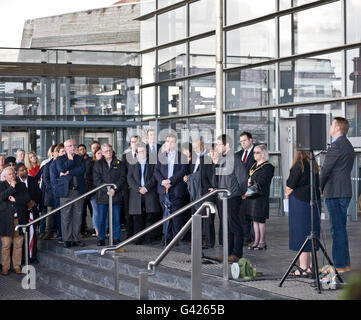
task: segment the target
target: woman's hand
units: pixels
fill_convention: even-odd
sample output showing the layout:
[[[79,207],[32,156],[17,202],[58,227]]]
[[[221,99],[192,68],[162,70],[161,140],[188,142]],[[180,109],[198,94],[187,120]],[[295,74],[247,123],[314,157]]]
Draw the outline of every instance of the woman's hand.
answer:
[[[285,194],[285,198],[288,199],[289,199],[289,195],[294,191],[293,189],[287,186],[286,187]]]

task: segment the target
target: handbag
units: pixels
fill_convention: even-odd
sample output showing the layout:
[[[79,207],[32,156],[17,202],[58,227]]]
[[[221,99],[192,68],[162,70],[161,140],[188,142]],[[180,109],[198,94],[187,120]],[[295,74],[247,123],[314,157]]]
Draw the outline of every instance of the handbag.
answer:
[[[252,185],[248,187],[247,192],[245,194],[247,198],[260,196],[261,194],[261,189],[259,185],[256,181],[253,181]]]

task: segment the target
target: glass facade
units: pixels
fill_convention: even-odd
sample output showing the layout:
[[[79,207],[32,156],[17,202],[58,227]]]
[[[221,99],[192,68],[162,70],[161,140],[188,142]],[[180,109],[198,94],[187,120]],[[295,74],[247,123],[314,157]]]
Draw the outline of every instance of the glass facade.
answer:
[[[0,48],[0,153],[13,154],[19,148],[36,151],[41,159],[47,158],[47,151],[51,144],[70,138],[75,139],[77,143],[88,143],[91,135],[96,132],[103,132],[99,138],[115,144],[117,131],[133,126],[131,121],[141,121],[140,98],[140,58],[139,53],[67,50],[27,49]],[[117,152],[123,151],[115,147]]]
[[[276,169],[271,191],[272,205],[280,213],[285,184],[294,153],[295,131],[295,118],[298,113],[326,113],[329,123],[335,115],[347,117],[351,125],[349,135],[357,153],[361,155],[361,99],[355,100],[361,93],[361,41],[360,24],[361,2],[356,0],[323,1],[309,0],[224,0],[223,25],[224,47],[223,75],[224,95],[223,119],[226,129],[232,129],[236,147],[239,151],[239,133],[246,130],[253,134],[256,143],[266,143],[270,153],[270,158]],[[216,94],[215,78],[216,56],[216,4],[216,0],[182,1],[165,1],[157,0],[148,18],[142,21],[141,28],[148,20],[155,24],[154,44],[143,54],[152,61],[151,65],[142,65],[143,69],[148,70],[146,78],[141,84],[142,101],[147,101],[147,108],[158,111],[158,128],[172,128],[181,134],[182,127],[191,130],[209,130],[213,138],[215,126]],[[353,220],[357,220],[357,200],[361,190],[355,182],[355,194],[348,213]],[[358,170],[354,170],[353,181],[361,181]]]

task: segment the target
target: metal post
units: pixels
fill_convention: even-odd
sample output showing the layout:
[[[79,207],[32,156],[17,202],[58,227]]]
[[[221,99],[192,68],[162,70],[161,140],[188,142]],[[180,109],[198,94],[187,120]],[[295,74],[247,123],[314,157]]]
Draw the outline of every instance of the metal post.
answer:
[[[140,272],[139,275],[139,300],[148,300],[148,272]]]
[[[29,281],[29,257],[28,238],[28,232],[26,227],[23,227],[22,229],[24,234],[25,248],[25,256],[26,274],[26,282],[28,285]]]
[[[191,254],[191,266],[192,270],[191,271],[191,300],[200,300],[202,297],[202,289],[201,280],[202,274],[201,265],[202,247],[202,243],[201,239],[202,235],[202,218],[200,214],[196,214],[192,216],[192,231]]]
[[[216,7],[216,130],[217,134],[223,134],[223,0],[217,0]]]
[[[228,256],[228,198],[227,198],[223,196],[222,200],[223,204],[223,212],[222,216],[223,222],[223,276],[224,280],[229,280]]]
[[[119,294],[119,261],[117,256],[115,252],[113,252],[112,257],[113,255],[114,265],[114,282],[115,280],[114,288],[115,292]]]
[[[110,238],[109,236],[110,242],[110,246],[113,246],[113,215],[112,204],[112,200],[111,187],[109,186],[107,186],[108,193],[109,199],[109,207],[108,211],[109,215],[109,228]]]

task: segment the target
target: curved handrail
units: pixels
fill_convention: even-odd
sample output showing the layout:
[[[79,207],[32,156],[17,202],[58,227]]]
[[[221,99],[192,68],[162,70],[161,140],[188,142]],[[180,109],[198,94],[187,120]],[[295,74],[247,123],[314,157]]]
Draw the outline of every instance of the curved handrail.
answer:
[[[53,210],[46,214],[41,216],[40,217],[25,225],[18,225],[14,228],[16,232],[19,228],[27,228],[36,223],[59,211],[72,204],[83,198],[84,198],[103,188],[104,187],[114,187],[112,188],[117,189],[116,185],[112,183],[106,183],[96,188],[95,188],[65,204],[62,206]]]
[[[159,265],[166,256],[172,249],[177,242],[183,237],[190,227],[192,223],[192,216],[183,227],[161,253],[154,261],[150,261],[148,264],[148,271],[155,273],[155,267]],[[201,217],[204,218],[209,218],[209,213],[215,214],[217,210],[216,204],[212,203],[213,202],[205,201],[200,207],[194,214],[194,215],[198,215],[204,210],[208,208],[210,209],[210,213],[207,211],[207,215]]]
[[[185,206],[179,209],[175,212],[167,217],[157,222],[129,238],[119,244],[115,246],[103,248],[101,251],[101,255],[103,255],[108,251],[115,251],[124,246],[143,236],[149,232],[155,229],[167,221],[172,219],[185,211],[186,211],[195,205],[205,200],[211,196],[215,194],[222,193],[226,193],[228,197],[229,195],[230,197],[231,193],[228,189],[214,189],[214,190],[206,194],[200,198],[191,202]]]

